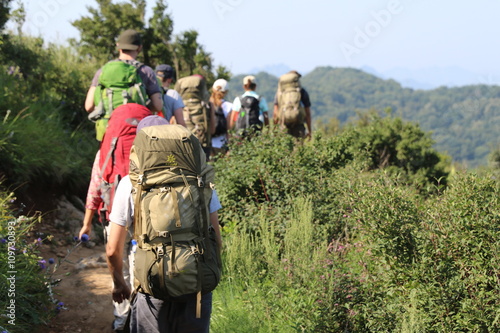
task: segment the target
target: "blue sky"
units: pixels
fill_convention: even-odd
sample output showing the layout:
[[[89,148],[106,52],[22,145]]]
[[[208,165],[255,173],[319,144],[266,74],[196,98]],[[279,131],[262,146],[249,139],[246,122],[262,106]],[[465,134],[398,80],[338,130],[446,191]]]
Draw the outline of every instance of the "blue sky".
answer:
[[[443,69],[453,69],[468,73],[471,83],[486,83],[495,84],[500,81],[500,21],[498,17],[500,2],[493,0],[460,1],[400,0],[360,0],[348,2],[344,0],[311,0],[307,1],[291,0],[176,0],[168,2],[176,33],[192,28],[200,32],[199,40],[213,56],[215,63],[225,65],[235,74],[246,73],[276,65],[283,65],[306,73],[318,66],[368,68],[377,73],[400,73],[405,70],[409,76],[435,75],[448,76],[450,72]],[[87,14],[86,4],[96,8],[96,1],[44,0],[34,1],[25,1],[28,16],[24,29],[31,34],[44,36],[47,41],[63,43],[69,37],[78,37],[78,32],[69,22]],[[445,82],[453,83],[454,77],[444,77]],[[149,0],[148,13],[152,8],[155,1]]]

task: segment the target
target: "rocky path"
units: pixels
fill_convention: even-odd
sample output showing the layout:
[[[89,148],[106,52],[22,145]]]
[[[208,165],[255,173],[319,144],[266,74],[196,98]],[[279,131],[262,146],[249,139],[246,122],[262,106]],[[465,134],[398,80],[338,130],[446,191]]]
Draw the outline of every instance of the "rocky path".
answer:
[[[41,224],[35,226],[34,234],[43,236],[52,235],[51,240],[43,243],[40,247],[41,256],[47,261],[52,258],[61,263],[52,276],[52,281],[61,281],[52,288],[57,300],[64,303],[64,307],[59,313],[47,326],[34,328],[34,332],[48,333],[71,332],[97,332],[102,333],[113,332],[111,326],[113,319],[113,309],[111,299],[111,277],[106,265],[104,246],[93,231],[91,241],[75,248],[74,236],[78,234],[83,218],[83,212],[75,208],[67,200],[62,200],[58,205],[58,209],[48,215]],[[53,269],[53,264],[48,269]]]

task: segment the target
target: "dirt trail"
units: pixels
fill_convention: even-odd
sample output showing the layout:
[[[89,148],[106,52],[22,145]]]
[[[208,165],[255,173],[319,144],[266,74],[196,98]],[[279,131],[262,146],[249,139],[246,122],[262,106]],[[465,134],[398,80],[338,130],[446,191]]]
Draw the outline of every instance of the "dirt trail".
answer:
[[[53,289],[55,296],[59,301],[64,303],[65,307],[46,327],[37,328],[35,332],[48,333],[71,332],[98,332],[103,333],[112,332],[111,325],[113,318],[113,309],[111,301],[111,278],[105,262],[103,245],[97,245],[91,248],[81,246],[74,249],[53,275],[53,280],[62,279]],[[72,249],[74,244],[54,246],[54,244],[67,244],[67,234],[56,234],[52,233],[54,237],[51,244],[42,244],[41,253],[45,260],[52,258],[56,259],[68,253],[67,249]]]

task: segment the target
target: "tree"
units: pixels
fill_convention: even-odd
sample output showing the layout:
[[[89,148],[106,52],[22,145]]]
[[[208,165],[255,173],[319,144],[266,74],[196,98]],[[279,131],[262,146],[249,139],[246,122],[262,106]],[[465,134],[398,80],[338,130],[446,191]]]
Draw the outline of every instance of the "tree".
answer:
[[[145,53],[144,51],[145,62],[153,66],[164,63],[169,64],[173,64],[173,48],[171,44],[171,41],[173,29],[173,22],[169,14],[166,13],[167,9],[167,5],[162,2],[164,1],[158,1],[153,9],[153,16],[149,21],[149,26],[146,30],[144,41]]]
[[[9,18],[10,10],[11,9],[10,6],[11,0],[1,0],[0,3],[0,31],[3,30],[4,27]]]
[[[83,55],[101,60],[110,60],[116,57],[118,53],[116,49],[116,40],[121,31],[128,29],[135,29],[144,34],[144,22],[145,0],[132,0],[131,3],[124,3],[114,4],[109,0],[97,0],[99,8],[94,8],[86,6],[91,16],[86,16],[72,22],[72,25],[76,27],[80,32],[80,41],[77,42],[73,40],[73,44],[77,45]]]
[[[157,0],[153,11],[153,15],[146,26],[145,17],[146,4],[144,0],[131,0],[127,2],[114,4],[111,0],[97,0],[98,8],[87,7],[91,15],[83,17],[71,23],[80,31],[81,40],[72,42],[79,47],[83,55],[103,61],[111,60],[117,56],[117,51],[115,47],[117,37],[124,29],[135,29],[143,35],[143,51],[138,59],[152,67],[162,63],[171,64],[176,70],[177,77],[181,77],[194,74],[202,74],[207,80],[210,85],[217,77],[229,78],[230,74],[226,67],[219,66],[214,74],[213,69],[213,60],[210,53],[206,51],[204,47],[197,42],[198,32],[191,30],[182,33],[174,38],[172,34],[173,30],[173,20],[167,12],[168,7],[165,0]]]

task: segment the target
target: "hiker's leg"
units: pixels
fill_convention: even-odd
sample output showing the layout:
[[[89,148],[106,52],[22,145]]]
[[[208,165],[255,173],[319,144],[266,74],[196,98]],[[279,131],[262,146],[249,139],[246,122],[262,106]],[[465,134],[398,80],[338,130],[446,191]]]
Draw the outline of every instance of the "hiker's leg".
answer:
[[[173,322],[175,328],[175,332],[204,333],[209,333],[210,321],[212,306],[212,293],[209,293],[202,296],[201,318],[196,318],[196,298],[193,298],[189,301],[185,303],[174,303],[175,315]]]
[[[131,307],[131,312],[130,329],[131,333],[138,333],[142,332],[155,333],[175,333],[167,327],[168,315],[168,310],[164,305],[164,301],[156,299],[148,295],[139,292],[135,298]]]

